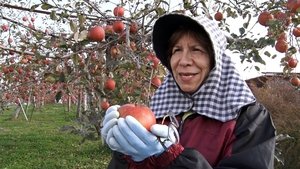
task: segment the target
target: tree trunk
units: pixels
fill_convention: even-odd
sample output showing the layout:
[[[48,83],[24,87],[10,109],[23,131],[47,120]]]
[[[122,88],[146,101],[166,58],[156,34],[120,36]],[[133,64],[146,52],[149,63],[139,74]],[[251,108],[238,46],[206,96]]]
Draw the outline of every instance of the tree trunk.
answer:
[[[77,118],[80,118],[81,116],[81,98],[82,94],[80,90],[78,94],[77,107]]]
[[[22,107],[18,106],[15,111],[14,113],[13,111],[12,117],[14,120],[18,118],[21,110],[21,108]]]
[[[72,95],[68,94],[68,99],[67,103],[68,101],[67,105],[68,103],[67,107],[67,111],[70,112],[71,110],[71,102],[72,104],[71,96]]]
[[[36,98],[37,97],[33,96],[33,107],[36,108],[37,107]]]
[[[40,107],[44,106],[44,102],[45,100],[44,99],[46,98],[42,97],[41,100],[41,102]]]
[[[87,111],[88,109],[88,95],[86,91],[87,90],[84,90],[83,95],[83,111]]]

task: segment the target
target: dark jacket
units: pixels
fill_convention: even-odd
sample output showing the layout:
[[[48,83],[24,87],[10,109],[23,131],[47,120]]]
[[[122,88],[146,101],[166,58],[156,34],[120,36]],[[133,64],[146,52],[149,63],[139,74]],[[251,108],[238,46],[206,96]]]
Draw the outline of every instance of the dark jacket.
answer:
[[[255,103],[242,107],[240,111],[237,119],[226,122],[217,121],[198,114],[189,115],[183,122],[181,115],[177,117],[180,123],[180,128],[178,129],[180,133],[180,143],[172,146],[164,153],[157,157],[150,157],[139,163],[136,163],[126,156],[117,152],[113,152],[112,159],[109,165],[108,169],[125,169],[130,168],[139,169],[137,168],[146,169],[226,169],[273,169],[274,163],[275,139],[275,129],[269,113],[260,103]]]

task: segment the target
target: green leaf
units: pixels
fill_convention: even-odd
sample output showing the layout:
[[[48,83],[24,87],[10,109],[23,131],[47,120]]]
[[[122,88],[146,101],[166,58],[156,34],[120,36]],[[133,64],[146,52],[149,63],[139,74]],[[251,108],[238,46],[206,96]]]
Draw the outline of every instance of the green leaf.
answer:
[[[71,31],[75,33],[76,31],[77,33],[77,26],[72,19],[70,22],[70,27]]]
[[[74,34],[74,38],[75,42],[78,42],[79,32],[75,32]]]
[[[258,66],[254,66],[257,71],[260,71],[260,68]]]
[[[270,52],[266,51],[265,50],[264,54],[269,57],[271,56]]]
[[[45,74],[44,76],[44,80],[47,82],[51,83],[55,83],[56,82],[56,78],[54,74],[48,73],[50,74]]]
[[[40,40],[44,38],[44,35],[42,33],[36,32],[33,34],[35,36],[37,40]]]
[[[275,54],[270,58],[274,59],[278,56]]]
[[[86,30],[84,30],[80,32],[79,35],[78,40],[81,41],[87,39],[88,31]]]
[[[32,6],[31,5],[30,11],[33,11],[40,6],[40,4],[36,4]]]
[[[80,27],[83,27],[85,22],[86,22],[86,16],[84,15],[78,15],[79,23]]]
[[[58,20],[58,18],[56,14],[56,11],[51,11],[50,18],[53,20]]]
[[[245,29],[244,28],[240,28],[239,31],[241,35],[245,33]]]
[[[53,6],[49,4],[45,3],[43,3],[41,7],[43,10],[47,10],[53,8]]]
[[[266,65],[266,62],[258,55],[253,55],[253,60],[256,62],[258,62],[262,64]]]
[[[247,22],[243,24],[243,28],[247,28],[249,25],[249,23]]]
[[[165,10],[164,9],[159,7],[160,8],[156,8],[156,11],[158,15],[159,16],[163,15],[165,12]]]
[[[63,18],[68,18],[70,16],[66,10],[64,11],[59,15]]]

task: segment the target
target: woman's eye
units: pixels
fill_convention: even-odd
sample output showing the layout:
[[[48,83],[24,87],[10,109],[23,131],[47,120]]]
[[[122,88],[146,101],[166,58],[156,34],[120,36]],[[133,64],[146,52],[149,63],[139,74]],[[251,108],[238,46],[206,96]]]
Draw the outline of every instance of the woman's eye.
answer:
[[[202,49],[198,48],[194,48],[194,51],[204,51]]]
[[[204,50],[200,48],[194,48],[193,50],[197,52],[206,53],[205,50]]]
[[[181,50],[179,48],[175,48],[172,50],[172,54],[176,53],[177,52]]]

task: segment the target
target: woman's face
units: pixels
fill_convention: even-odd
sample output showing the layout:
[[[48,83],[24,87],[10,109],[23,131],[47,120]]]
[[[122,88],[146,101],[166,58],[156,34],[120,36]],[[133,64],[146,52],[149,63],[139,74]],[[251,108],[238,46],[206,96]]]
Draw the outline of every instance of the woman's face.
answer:
[[[207,77],[212,67],[210,57],[208,54],[206,49],[193,37],[188,34],[184,34],[175,44],[172,49],[171,53],[170,64],[174,78],[177,83],[182,91],[189,93],[193,93],[197,90]]]

